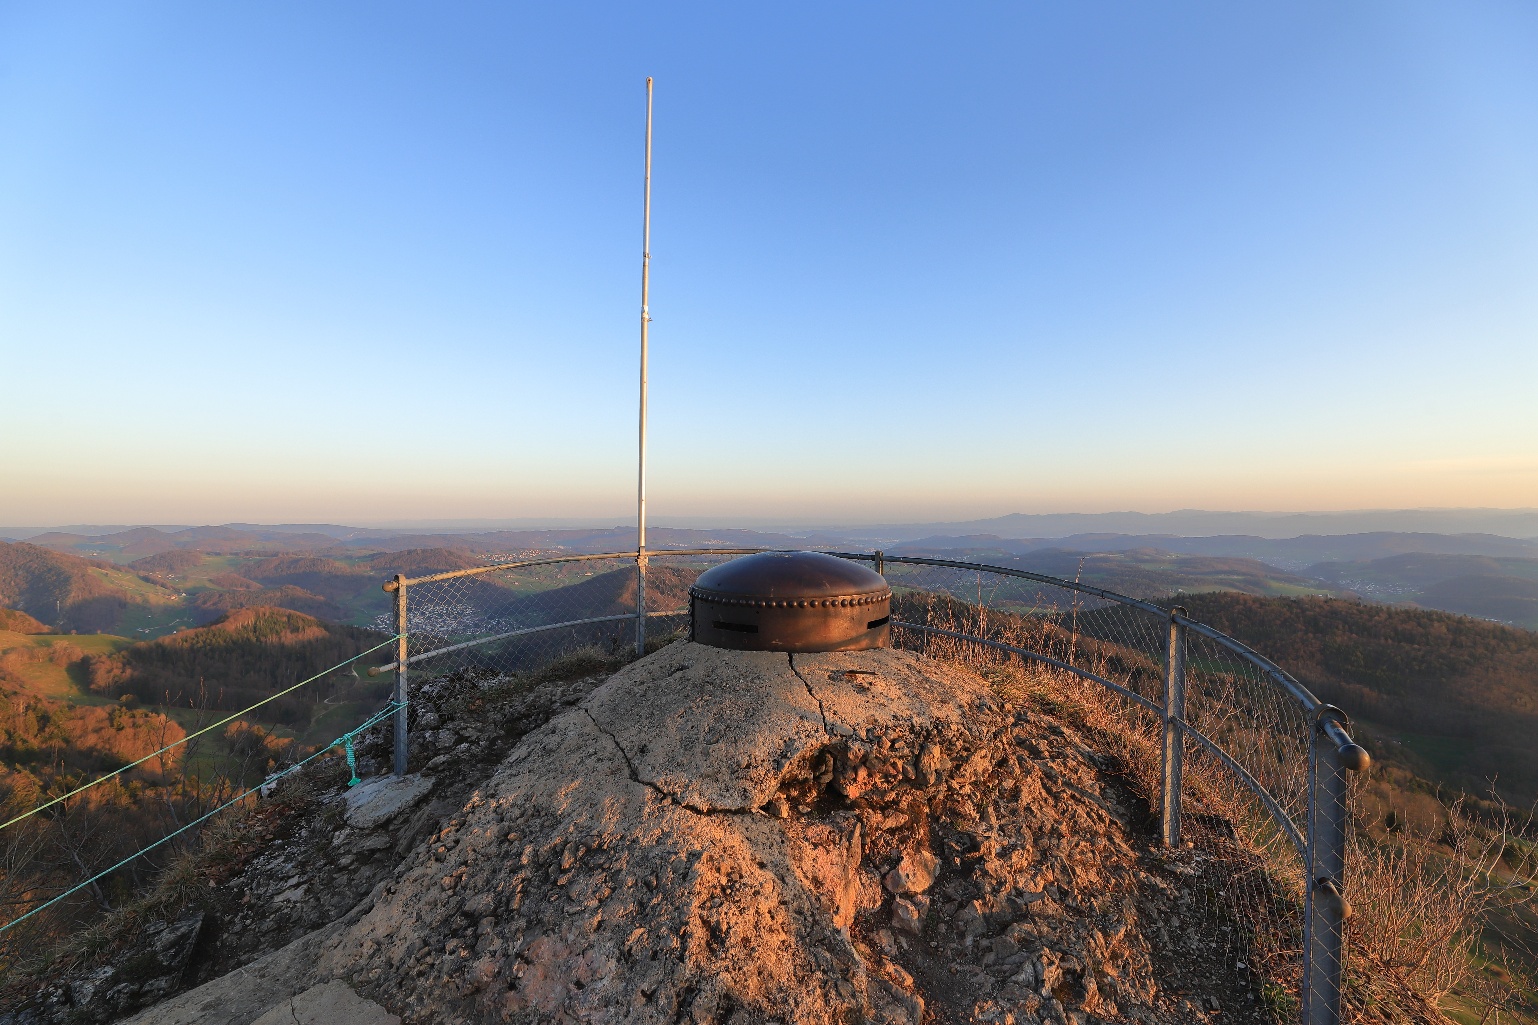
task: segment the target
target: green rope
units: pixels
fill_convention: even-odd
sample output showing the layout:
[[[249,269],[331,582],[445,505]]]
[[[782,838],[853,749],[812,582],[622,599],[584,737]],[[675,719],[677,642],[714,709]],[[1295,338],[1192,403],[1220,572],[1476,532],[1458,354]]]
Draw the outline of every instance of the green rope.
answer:
[[[245,715],[278,698],[282,697],[398,640],[400,635],[395,635],[379,644],[309,678],[301,681],[217,722],[184,737],[108,774],[10,819],[0,825],[0,830],[7,828],[57,804],[121,774],[196,738]]]
[[[120,861],[111,867],[87,879],[0,927],[1,933],[56,904],[126,865],[135,859],[159,847],[270,784],[341,745],[346,745],[350,757],[352,741],[356,735],[385,720],[406,706],[406,702],[396,703],[392,701],[385,709],[371,717],[359,726],[298,762],[270,776],[259,784]]]
[[[356,770],[356,760],[351,733],[343,738],[345,746],[345,755],[351,779],[346,783],[349,788],[361,782]]]

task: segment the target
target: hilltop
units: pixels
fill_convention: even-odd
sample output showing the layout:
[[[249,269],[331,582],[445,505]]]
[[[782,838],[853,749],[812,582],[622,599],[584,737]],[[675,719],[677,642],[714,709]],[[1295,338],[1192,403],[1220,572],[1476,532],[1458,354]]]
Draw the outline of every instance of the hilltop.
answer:
[[[383,641],[384,636],[361,628],[334,625],[290,609],[256,606],[229,612],[209,626],[184,630],[170,636],[135,644],[118,653],[87,658],[85,669],[91,692],[114,698],[130,693],[144,703],[184,704],[195,699],[212,708],[229,709],[241,708],[269,695],[278,686],[310,677]],[[288,723],[327,692],[325,684],[316,684],[303,696],[268,705],[265,717]]]
[[[498,1016],[496,999],[536,1016],[600,993],[567,927],[605,886],[658,875],[644,908],[615,915],[600,896],[594,954],[662,966],[660,979],[619,974],[650,994],[635,1016],[722,1016],[721,992],[699,981],[714,971],[712,921],[758,960],[742,971],[783,989],[785,974],[833,979],[829,992],[807,995],[808,1020],[857,1013],[914,1021],[919,1004],[943,1022],[1017,1008],[1034,992],[1036,1019],[1055,1022],[1048,995],[1067,1013],[1167,998],[1244,1022],[1268,992],[1258,973],[1213,986],[1231,964],[1266,965],[1264,951],[1241,950],[1259,879],[1228,887],[1210,853],[1237,836],[1204,808],[1202,858],[1188,864],[1152,849],[1145,753],[1136,756],[1058,680],[1023,698],[1002,676],[984,688],[958,668],[908,670],[926,661],[904,652],[871,653],[872,666],[820,656],[784,663],[773,716],[744,713],[750,683],[713,668],[716,650],[678,643],[612,678],[569,689],[538,687],[546,677],[432,681],[413,695],[412,764],[426,768],[431,798],[390,825],[350,822],[337,768],[286,798],[253,806],[258,839],[222,833],[205,867],[170,877],[210,880],[197,905],[156,904],[186,946],[178,971],[199,981],[226,974],[291,939],[300,945],[233,978],[349,987],[423,1022],[444,1010]],[[1331,659],[1375,639],[1387,645],[1395,675],[1421,664],[1440,630],[1469,656],[1427,678],[1458,711],[1469,696],[1450,685],[1528,635],[1458,617],[1401,623],[1431,614],[1337,601],[1271,599],[1230,593],[1181,597],[1198,617],[1239,633],[1272,602],[1303,615],[1338,606],[1379,616],[1336,626],[1283,620],[1284,634],[1322,633],[1327,643],[1316,653],[1250,637],[1325,695],[1332,671],[1342,683],[1363,682]],[[261,646],[277,656],[335,636],[327,624],[285,609],[243,610],[214,625],[140,644],[102,661],[182,677]],[[634,608],[634,575],[624,569],[592,575],[580,564],[551,570],[543,590],[476,595],[512,624]],[[884,882],[918,838],[949,864],[929,891],[894,893]],[[94,998],[142,1001],[163,990],[110,974],[111,985],[80,984],[70,999],[104,1009]],[[661,605],[681,601],[688,575],[659,564],[648,592]],[[381,729],[357,747],[364,775],[388,766],[389,741]],[[668,851],[684,870],[667,877],[648,852],[665,833],[689,845]],[[1248,895],[1246,908],[1191,904],[1182,892]],[[323,562],[268,563],[270,574],[333,572]],[[465,954],[415,969],[418,938],[435,950]],[[992,760],[997,729],[1027,760]],[[593,801],[620,827],[594,839]],[[503,990],[476,981],[494,968],[517,982]],[[786,941],[763,927],[786,916],[797,924]],[[795,949],[832,955],[808,970]],[[831,938],[847,918],[849,959]],[[827,740],[806,741],[800,722],[827,730]],[[309,997],[264,990],[272,1003]],[[1107,963],[1123,972],[1112,981],[1096,971]],[[1395,736],[1373,719],[1380,746]],[[924,802],[891,803],[920,789]]]
[[[0,607],[0,632],[9,632],[23,634],[41,634],[50,632],[50,628],[38,620],[24,612],[14,609]]]

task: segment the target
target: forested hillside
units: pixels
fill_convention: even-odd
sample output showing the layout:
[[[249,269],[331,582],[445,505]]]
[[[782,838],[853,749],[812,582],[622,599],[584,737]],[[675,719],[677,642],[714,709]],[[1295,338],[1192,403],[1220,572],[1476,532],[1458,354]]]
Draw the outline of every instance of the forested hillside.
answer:
[[[334,625],[288,609],[258,606],[231,612],[213,624],[135,645],[115,654],[89,657],[85,665],[91,691],[114,699],[130,693],[143,702],[182,706],[192,701],[216,709],[241,709],[281,688],[339,664],[386,639],[382,635],[360,628]],[[294,722],[328,690],[324,681],[311,686],[304,695],[280,700],[267,707],[263,717],[280,722]]]
[[[1176,599],[1195,617],[1248,643],[1293,673],[1322,699],[1341,706],[1388,744],[1388,754],[1401,757],[1427,776],[1478,793],[1486,792],[1492,779],[1506,799],[1523,806],[1538,798],[1538,639],[1538,633],[1448,613],[1324,598],[1265,598],[1229,593],[1185,594]]]
[[[18,610],[7,608],[0,608],[0,632],[9,632],[23,634],[39,634],[49,632],[49,628],[34,617]]]
[[[178,599],[175,593],[159,583],[107,563],[73,556],[31,544],[0,542],[0,605],[17,609],[56,629],[92,633],[117,630],[130,605],[148,609],[170,607]]]

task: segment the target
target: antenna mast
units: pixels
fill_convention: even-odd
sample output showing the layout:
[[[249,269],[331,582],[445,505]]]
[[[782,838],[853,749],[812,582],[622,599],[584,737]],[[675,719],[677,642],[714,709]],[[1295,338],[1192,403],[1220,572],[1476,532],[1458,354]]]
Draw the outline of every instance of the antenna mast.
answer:
[[[642,281],[641,286],[638,461],[637,522],[637,593],[636,652],[638,657],[645,655],[646,617],[645,579],[646,575],[646,459],[647,411],[649,299],[650,180],[651,176],[653,78],[646,78],[645,168],[644,172]]]

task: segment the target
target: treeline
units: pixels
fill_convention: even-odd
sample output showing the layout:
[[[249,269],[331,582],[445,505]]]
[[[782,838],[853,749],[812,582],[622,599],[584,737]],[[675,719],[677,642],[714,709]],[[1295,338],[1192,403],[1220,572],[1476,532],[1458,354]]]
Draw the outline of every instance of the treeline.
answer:
[[[1323,598],[1261,598],[1230,593],[1185,594],[1176,599],[1196,618],[1249,644],[1287,669],[1323,700],[1340,706],[1353,716],[1396,733],[1431,738],[1418,744],[1423,762],[1416,768],[1435,771],[1447,782],[1481,794],[1493,779],[1509,801],[1525,805],[1538,796],[1538,748],[1531,740],[1538,731],[1538,633],[1447,613]]]
[[[128,694],[147,704],[194,705],[216,709],[239,709],[345,661],[386,639],[374,631],[325,623],[301,613],[282,608],[258,607],[234,610],[211,625],[135,645],[117,654],[87,657],[84,665],[91,690],[111,698]],[[265,716],[287,725],[303,719],[314,702],[334,691],[337,680],[322,680],[301,692],[266,705]]]
[[[48,698],[0,692],[0,763],[27,773],[43,788],[59,778],[81,774],[100,775],[120,768],[186,736],[182,727],[161,713],[121,704],[109,707],[76,705]],[[152,762],[140,773],[160,773],[173,769],[175,757],[162,764]]]
[[[177,838],[174,833],[259,782],[275,765],[309,753],[255,725],[237,721],[224,728],[220,742],[199,750],[204,741],[197,738],[118,776],[106,775],[186,737],[181,727],[160,713],[127,707],[72,706],[54,700],[0,694],[0,822],[21,816],[95,779],[102,782],[0,830],[0,923],[12,922],[35,910],[39,912],[0,934],[0,984],[10,970],[142,894],[168,863],[197,840],[194,832]],[[45,904],[99,873],[99,877],[55,905]],[[124,860],[169,837],[173,839],[143,857]]]
[[[49,627],[27,613],[14,609],[0,607],[0,632],[9,632],[25,634],[44,634],[50,632]]]

